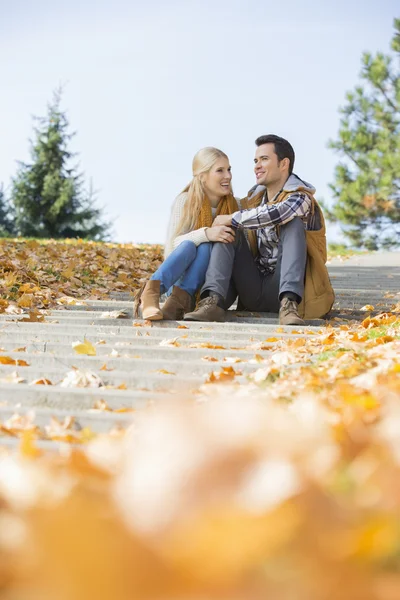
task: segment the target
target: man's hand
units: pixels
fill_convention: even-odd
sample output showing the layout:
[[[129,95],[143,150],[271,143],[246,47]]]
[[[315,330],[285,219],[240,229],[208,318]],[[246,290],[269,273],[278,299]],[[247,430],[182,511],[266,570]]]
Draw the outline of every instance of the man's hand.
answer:
[[[229,227],[222,225],[214,225],[206,229],[206,236],[210,242],[216,242],[229,243],[234,241],[235,237],[235,233],[233,229]]]
[[[213,226],[225,226],[230,227],[232,222],[232,215],[219,215],[214,219],[213,224]]]

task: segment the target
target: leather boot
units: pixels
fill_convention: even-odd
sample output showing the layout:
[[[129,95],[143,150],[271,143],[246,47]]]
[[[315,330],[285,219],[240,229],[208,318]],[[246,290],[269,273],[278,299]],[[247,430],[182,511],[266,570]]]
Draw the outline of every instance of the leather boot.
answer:
[[[167,298],[167,299],[162,307],[162,311],[164,320],[181,320],[186,312],[190,311],[192,306],[192,299],[191,295],[178,286],[173,286],[172,293]]]
[[[190,321],[217,322],[225,322],[225,310],[218,306],[219,297],[215,295],[210,295],[199,302],[197,308],[192,312],[185,314],[184,320]]]
[[[149,280],[146,284],[141,296],[142,314],[142,318],[146,320],[163,320],[163,314],[161,310],[159,305],[160,297],[160,280]]]
[[[294,301],[286,297],[284,297],[280,303],[279,320],[280,325],[291,325],[304,326],[305,324],[304,320],[299,316],[298,309],[298,304]]]

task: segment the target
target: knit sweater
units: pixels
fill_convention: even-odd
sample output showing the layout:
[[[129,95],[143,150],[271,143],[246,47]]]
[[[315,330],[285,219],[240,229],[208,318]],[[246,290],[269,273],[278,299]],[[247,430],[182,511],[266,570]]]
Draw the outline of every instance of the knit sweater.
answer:
[[[164,253],[165,258],[180,244],[185,241],[192,241],[197,246],[203,243],[209,242],[209,241],[206,235],[206,231],[207,227],[200,228],[178,236],[174,236],[174,234],[183,214],[183,208],[188,196],[188,192],[182,192],[175,200],[172,206],[170,218],[168,227]],[[216,208],[212,208],[212,215],[215,216],[216,212]]]

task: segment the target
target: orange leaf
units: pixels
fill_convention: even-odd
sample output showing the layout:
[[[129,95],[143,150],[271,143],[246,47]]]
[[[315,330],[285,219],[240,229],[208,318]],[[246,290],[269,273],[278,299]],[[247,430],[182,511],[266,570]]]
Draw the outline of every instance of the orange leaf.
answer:
[[[39,378],[41,379],[37,379],[31,382],[31,385],[53,385],[51,381],[49,379],[43,378]]]
[[[30,364],[23,360],[19,359],[14,359],[8,356],[0,356],[0,364],[12,365],[23,366],[30,366],[28,365]]]

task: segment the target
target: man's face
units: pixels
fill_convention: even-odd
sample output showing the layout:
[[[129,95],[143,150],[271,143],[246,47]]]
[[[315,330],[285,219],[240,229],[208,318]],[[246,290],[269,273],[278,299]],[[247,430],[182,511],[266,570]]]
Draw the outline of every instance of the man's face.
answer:
[[[256,149],[254,161],[254,172],[255,170],[257,184],[266,186],[281,180],[283,175],[282,166],[283,161],[279,162],[277,154],[275,152],[275,145],[272,143],[268,143],[257,147]]]

